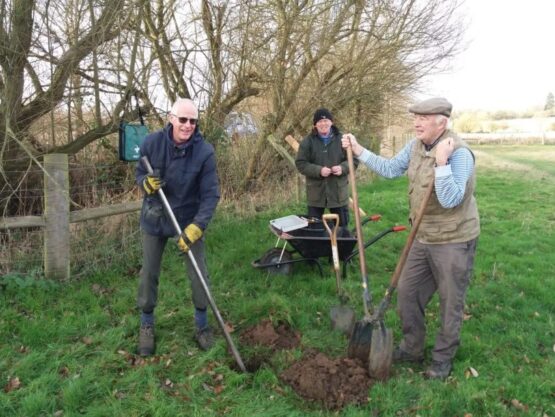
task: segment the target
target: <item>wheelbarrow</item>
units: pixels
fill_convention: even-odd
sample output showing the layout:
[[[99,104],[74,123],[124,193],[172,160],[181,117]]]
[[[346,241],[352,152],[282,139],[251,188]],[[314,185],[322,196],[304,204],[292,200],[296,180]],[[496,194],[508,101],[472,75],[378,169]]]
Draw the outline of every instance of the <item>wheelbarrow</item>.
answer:
[[[290,275],[293,269],[293,264],[301,262],[314,265],[318,268],[320,276],[324,276],[320,258],[328,260],[332,259],[332,253],[330,237],[321,219],[311,217],[290,215],[283,218],[271,220],[269,224],[270,230],[277,238],[275,246],[267,251],[258,259],[252,262],[252,266],[259,269],[263,269],[273,274]],[[346,278],[347,270],[345,266],[358,254],[356,234],[344,227],[339,227],[337,233],[337,246],[339,258],[343,264],[342,277]],[[391,232],[397,232],[405,230],[406,226],[393,226],[375,235],[364,244],[365,249]],[[298,228],[288,222],[286,227],[280,227],[281,223],[277,220],[297,218]],[[366,217],[362,223],[377,222],[381,218],[380,214]]]

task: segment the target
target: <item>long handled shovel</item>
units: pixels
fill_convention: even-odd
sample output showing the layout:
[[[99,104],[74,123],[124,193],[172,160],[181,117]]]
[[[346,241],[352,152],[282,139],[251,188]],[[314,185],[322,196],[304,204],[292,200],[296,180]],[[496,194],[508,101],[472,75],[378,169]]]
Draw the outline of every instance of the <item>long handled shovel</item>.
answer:
[[[350,358],[360,358],[365,364],[367,361],[372,339],[372,326],[370,321],[371,317],[369,309],[371,305],[371,296],[368,287],[368,278],[366,269],[365,256],[364,239],[362,233],[362,227],[358,205],[358,196],[355,179],[355,171],[352,151],[351,147],[347,147],[347,154],[349,169],[349,181],[351,185],[351,189],[355,219],[358,251],[363,292],[363,297],[364,319],[356,321],[349,342],[347,353]]]
[[[377,379],[384,380],[388,378],[391,369],[393,349],[393,339],[391,330],[386,328],[384,321],[384,315],[390,303],[402,271],[404,267],[410,250],[423,217],[424,211],[432,193],[434,185],[434,177],[432,177],[427,187],[426,192],[413,222],[412,227],[391,279],[390,285],[387,289],[383,299],[371,319],[372,325],[374,330],[371,343],[371,347],[368,356],[368,368],[370,376]]]
[[[342,289],[337,237],[337,231],[339,227],[339,215],[334,213],[332,214],[324,214],[322,217],[322,221],[330,237],[332,252],[333,263],[336,279],[336,289],[338,297],[339,297],[340,305],[334,306],[330,309],[330,317],[333,330],[338,330],[349,336],[351,334],[355,319],[355,311],[346,305],[347,298]],[[329,222],[333,222],[333,228],[330,228]]]
[[[242,372],[247,372],[246,368],[232,339],[226,328],[223,320],[212,296],[204,278],[192,253],[189,249],[187,253],[192,264],[196,272],[212,310],[224,335],[228,345],[237,364]],[[181,229],[162,189],[158,189],[158,193],[167,213],[171,220],[178,236],[182,233]],[[146,156],[143,156],[141,159],[149,174],[153,174],[153,170]]]

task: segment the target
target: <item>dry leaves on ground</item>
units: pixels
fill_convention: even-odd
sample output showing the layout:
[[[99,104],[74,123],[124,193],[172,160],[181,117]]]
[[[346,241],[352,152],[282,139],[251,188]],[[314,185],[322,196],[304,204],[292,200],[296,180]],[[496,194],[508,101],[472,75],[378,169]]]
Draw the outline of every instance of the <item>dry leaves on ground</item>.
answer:
[[[19,378],[17,377],[12,377],[14,378],[10,378],[7,384],[6,384],[4,388],[4,392],[8,393],[18,389],[21,387],[21,383]]]
[[[512,399],[511,401],[511,405],[515,408],[521,411],[528,411],[528,406],[523,404],[519,401],[516,399]]]
[[[474,368],[469,366],[465,372],[465,377],[468,378],[472,376],[472,377],[477,378],[479,375],[478,371]]]

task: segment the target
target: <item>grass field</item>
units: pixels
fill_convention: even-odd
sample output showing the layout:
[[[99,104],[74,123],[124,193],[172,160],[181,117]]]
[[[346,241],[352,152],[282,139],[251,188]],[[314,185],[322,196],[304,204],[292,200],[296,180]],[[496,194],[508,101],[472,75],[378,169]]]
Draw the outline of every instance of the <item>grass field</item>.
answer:
[[[300,416],[435,416],[439,417],[520,416],[555,417],[555,207],[555,147],[480,146],[475,149],[478,163],[477,197],[481,218],[482,230],[476,258],[475,273],[467,296],[461,346],[456,356],[452,376],[445,382],[424,380],[420,367],[394,366],[392,379],[375,385],[368,391],[369,404],[333,412],[301,399],[278,377],[306,348],[316,348],[331,356],[344,356],[348,339],[330,330],[328,310],[337,303],[333,273],[325,262],[324,279],[309,264],[295,264],[291,276],[271,275],[250,265],[276,243],[267,221],[288,214],[305,212],[302,204],[283,204],[248,219],[228,211],[218,212],[207,233],[208,259],[214,299],[234,335],[266,318],[287,322],[302,334],[302,347],[276,354],[255,373],[243,374],[236,372],[222,336],[213,350],[201,353],[192,341],[193,325],[190,292],[182,262],[175,247],[169,247],[163,265],[157,315],[158,355],[145,361],[134,355],[139,324],[135,304],[138,265],[131,262],[66,285],[31,279],[2,279],[0,289],[0,416],[36,417],[41,416]],[[360,206],[370,213],[382,213],[381,222],[365,226],[365,238],[395,224],[405,224],[407,215],[406,178],[380,181],[359,185]],[[372,291],[377,301],[382,297],[407,233],[389,234],[365,251]],[[356,266],[351,266],[345,283],[352,305],[362,317],[359,277]],[[427,313],[429,325],[428,348],[433,345],[439,305],[434,297]],[[393,304],[385,319],[399,341],[399,321]],[[237,345],[243,357],[250,354],[246,347]]]

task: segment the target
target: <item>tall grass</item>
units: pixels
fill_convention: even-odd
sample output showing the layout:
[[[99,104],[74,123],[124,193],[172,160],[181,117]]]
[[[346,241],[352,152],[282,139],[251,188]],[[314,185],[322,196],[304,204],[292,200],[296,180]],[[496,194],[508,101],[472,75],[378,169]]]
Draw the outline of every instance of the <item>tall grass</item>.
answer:
[[[329,412],[303,400],[279,380],[279,374],[308,348],[317,348],[332,356],[344,356],[348,340],[330,329],[328,309],[337,304],[332,269],[324,258],[324,279],[310,264],[296,263],[290,276],[270,275],[250,263],[276,244],[268,226],[269,220],[286,214],[304,212],[304,203],[285,203],[245,216],[233,210],[220,208],[207,233],[207,252],[214,299],[235,337],[245,328],[267,318],[287,322],[303,334],[301,348],[276,354],[254,374],[237,373],[222,336],[210,352],[199,352],[193,341],[192,304],[183,262],[173,245],[168,248],[163,264],[157,315],[157,356],[143,361],[134,355],[137,340],[138,318],[135,306],[137,271],[120,262],[81,281],[64,285],[30,278],[2,280],[0,289],[0,374],[4,391],[0,393],[0,415],[5,416],[248,416],[500,416],[555,416],[555,302],[555,269],[552,256],[555,239],[555,214],[554,209],[555,175],[546,155],[555,151],[549,147],[503,148],[482,146],[477,152],[479,162],[477,196],[482,222],[474,275],[467,298],[461,345],[456,357],[452,376],[445,383],[425,380],[419,367],[394,366],[392,379],[370,388],[368,405]],[[370,213],[382,213],[382,221],[365,226],[365,238],[394,224],[407,224],[406,178],[395,180],[379,180],[359,185],[360,206]],[[390,234],[367,249],[366,255],[373,296],[378,300],[387,284],[407,233]],[[356,265],[351,265],[345,285],[352,306],[362,315],[359,276]],[[428,349],[433,345],[439,306],[434,298],[427,313],[429,321]],[[385,319],[399,341],[399,322],[393,305]],[[238,345],[241,355],[249,356],[248,348]]]

